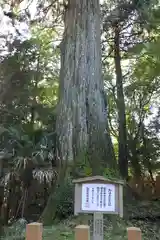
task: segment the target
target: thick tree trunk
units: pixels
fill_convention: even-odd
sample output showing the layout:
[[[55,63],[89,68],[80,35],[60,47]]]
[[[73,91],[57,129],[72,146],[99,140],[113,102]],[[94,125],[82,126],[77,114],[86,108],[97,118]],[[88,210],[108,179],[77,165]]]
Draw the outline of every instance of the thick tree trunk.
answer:
[[[128,161],[127,142],[126,122],[125,105],[123,89],[123,79],[121,66],[120,47],[120,38],[119,28],[117,25],[115,28],[114,48],[115,52],[114,56],[115,66],[116,76],[117,96],[117,100],[118,120],[118,127],[119,125],[118,134],[118,152],[119,150],[118,160],[120,173],[123,178],[127,178],[128,174]]]
[[[104,86],[102,78],[101,61],[100,27],[100,13],[99,0],[69,0],[64,19],[65,25],[63,40],[61,44],[61,67],[59,93],[59,99],[57,113],[56,132],[58,156],[62,163],[62,168],[59,179],[48,200],[47,205],[42,215],[42,221],[48,223],[54,219],[56,210],[56,201],[53,204],[54,196],[59,189],[56,188],[60,185],[66,174],[64,171],[70,163],[76,165],[77,162],[81,164],[88,162],[91,166],[93,175],[102,173],[104,167],[116,168],[116,163],[112,144],[107,123],[107,116],[104,95]]]
[[[59,153],[63,162],[70,162],[83,161],[87,158],[92,168],[93,174],[100,174],[103,167],[115,167],[116,163],[110,135],[106,126],[107,116],[104,101],[104,87],[101,70],[101,55],[100,32],[100,13],[99,0],[69,0],[65,16],[65,28],[63,41],[61,45],[61,67],[60,82],[57,124],[57,128],[56,129],[59,142]]]

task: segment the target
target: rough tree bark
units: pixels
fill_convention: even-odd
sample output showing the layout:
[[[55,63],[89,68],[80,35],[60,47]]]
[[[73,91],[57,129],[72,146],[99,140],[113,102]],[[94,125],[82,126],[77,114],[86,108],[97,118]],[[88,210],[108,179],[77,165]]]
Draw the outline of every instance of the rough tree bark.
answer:
[[[114,56],[115,68],[116,76],[117,96],[117,100],[118,120],[118,153],[118,161],[120,173],[123,178],[127,178],[128,176],[128,161],[127,142],[127,137],[126,122],[125,105],[123,89],[123,78],[121,65],[120,46],[120,30],[118,25],[115,26],[114,46]]]
[[[107,123],[107,115],[104,94],[104,84],[102,79],[101,58],[101,43],[100,39],[101,35],[100,28],[100,11],[99,0],[69,0],[64,19],[65,27],[63,38],[61,45],[61,70],[60,75],[59,98],[57,112],[56,135],[58,145],[57,149],[59,160],[61,160],[63,172],[59,178],[57,186],[61,184],[62,179],[64,175],[65,166],[79,162],[84,163],[84,161],[88,161],[92,169],[92,173],[93,175],[102,173],[104,167],[116,168],[116,162],[112,144]],[[54,187],[52,193],[49,198],[47,205],[42,215],[42,221],[47,223],[55,217],[56,205],[55,201],[53,210],[53,199],[58,187]]]
[[[69,0],[65,16],[65,28],[63,40],[61,47],[61,65],[60,84],[59,99],[57,123],[57,135],[59,140],[60,154],[65,162],[75,162],[85,155],[89,160],[94,174],[99,174],[101,171],[101,167],[115,167],[115,160],[113,148],[111,141],[110,135],[106,126],[107,117],[106,113],[106,109],[104,101],[104,86],[102,78],[101,62],[100,25],[100,11],[99,0]]]

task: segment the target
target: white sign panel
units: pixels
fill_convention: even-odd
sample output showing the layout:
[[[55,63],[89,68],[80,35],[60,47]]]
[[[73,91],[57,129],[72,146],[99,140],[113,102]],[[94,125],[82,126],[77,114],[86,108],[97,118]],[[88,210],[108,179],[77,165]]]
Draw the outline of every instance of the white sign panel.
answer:
[[[111,184],[82,184],[82,210],[85,211],[99,211],[106,212],[106,211],[110,212],[115,211],[115,185]]]

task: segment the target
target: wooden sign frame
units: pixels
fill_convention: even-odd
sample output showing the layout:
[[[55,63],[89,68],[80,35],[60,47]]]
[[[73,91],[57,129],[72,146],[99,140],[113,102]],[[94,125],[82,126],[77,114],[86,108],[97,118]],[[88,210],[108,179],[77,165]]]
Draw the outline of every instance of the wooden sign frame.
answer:
[[[107,179],[105,177],[101,176],[94,176],[92,177],[87,177],[74,180],[73,181],[74,185],[75,184],[74,204],[74,214],[77,215],[80,213],[92,213],[92,214],[96,211],[90,211],[82,210],[82,185],[87,183],[88,184],[113,184],[115,187],[115,211],[100,211],[100,213],[105,214],[116,214],[120,216],[121,217],[123,217],[123,187],[124,183],[123,181],[119,181]]]

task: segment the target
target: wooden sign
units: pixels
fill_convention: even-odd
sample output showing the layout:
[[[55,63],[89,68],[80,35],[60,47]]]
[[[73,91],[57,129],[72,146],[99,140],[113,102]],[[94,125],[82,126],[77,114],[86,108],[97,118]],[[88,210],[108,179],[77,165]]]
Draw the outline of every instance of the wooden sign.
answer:
[[[73,181],[75,184],[75,192],[74,211],[75,215],[79,214],[80,213],[89,213],[100,212],[106,214],[119,214],[122,218],[123,216],[123,186],[124,182],[122,181],[116,181],[107,179],[101,176],[95,176],[91,177],[87,177],[79,179]]]

